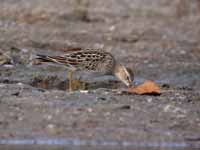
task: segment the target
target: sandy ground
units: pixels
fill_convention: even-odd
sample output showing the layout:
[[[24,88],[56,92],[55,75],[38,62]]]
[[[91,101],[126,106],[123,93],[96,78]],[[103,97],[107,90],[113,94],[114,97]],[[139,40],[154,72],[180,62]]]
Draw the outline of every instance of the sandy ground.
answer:
[[[79,3],[71,0],[28,0],[2,0],[0,7],[0,49],[12,64],[4,64],[0,66],[0,144],[3,139],[9,140],[16,139],[75,139],[91,141],[115,141],[119,142],[128,141],[132,143],[136,142],[157,143],[169,143],[164,146],[174,147],[173,143],[179,143],[180,147],[195,146],[200,146],[200,53],[199,34],[200,36],[200,18],[193,1],[190,13],[183,17],[177,17],[175,1],[159,0],[150,1],[146,0],[121,0],[94,1]],[[66,79],[67,69],[58,66],[46,65],[33,65],[32,61],[37,53],[48,54],[60,54],[69,49],[75,48],[91,48],[104,49],[112,54],[122,63],[133,70],[135,74],[134,84],[139,84],[146,80],[152,80],[158,83],[162,91],[161,96],[135,95],[122,92],[126,87],[115,78],[108,76],[97,76],[84,73],[76,73],[75,78],[81,77],[81,81],[88,86],[69,93]],[[88,142],[90,146],[92,142]]]

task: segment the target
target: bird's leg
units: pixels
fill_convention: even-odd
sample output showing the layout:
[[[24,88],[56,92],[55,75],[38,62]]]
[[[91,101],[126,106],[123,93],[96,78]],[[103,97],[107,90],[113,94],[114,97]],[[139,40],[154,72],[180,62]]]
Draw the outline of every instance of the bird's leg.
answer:
[[[81,74],[79,71],[79,75],[77,80],[79,84],[79,89],[84,90],[86,90],[86,81],[85,83],[83,79],[82,81],[82,78],[80,74]]]
[[[68,75],[69,87],[69,91],[72,92],[73,90],[73,71],[71,70],[68,71]]]
[[[80,89],[82,90],[86,90],[86,82],[82,81],[81,75],[80,77],[79,75],[78,81],[80,85]]]

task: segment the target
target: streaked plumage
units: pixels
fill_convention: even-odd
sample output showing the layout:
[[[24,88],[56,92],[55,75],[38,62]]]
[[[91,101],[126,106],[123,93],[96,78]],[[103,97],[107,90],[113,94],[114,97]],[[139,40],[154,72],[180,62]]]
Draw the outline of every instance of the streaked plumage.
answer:
[[[106,74],[112,74],[116,76],[117,77],[128,86],[131,86],[131,81],[132,83],[131,77],[129,73],[125,67],[116,61],[114,57],[109,53],[101,50],[81,50],[77,51],[71,52],[58,56],[51,56],[41,55],[39,54],[37,59],[39,59],[44,62],[50,62],[66,66],[69,69],[74,71],[77,70],[81,70],[95,72],[100,72]]]

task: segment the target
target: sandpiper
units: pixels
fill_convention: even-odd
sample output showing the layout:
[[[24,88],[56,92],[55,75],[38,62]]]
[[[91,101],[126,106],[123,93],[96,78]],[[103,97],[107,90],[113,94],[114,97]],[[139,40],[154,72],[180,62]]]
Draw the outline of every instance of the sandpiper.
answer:
[[[100,72],[104,74],[111,74],[115,76],[120,80],[127,86],[130,87],[132,84],[132,77],[125,67],[121,64],[114,58],[112,54],[102,50],[96,50],[88,49],[86,50],[81,50],[69,52],[59,56],[50,56],[38,54],[38,59],[42,62],[50,62],[58,64],[63,65],[69,69],[68,77],[69,81],[69,90],[71,89],[72,85],[72,76],[74,71],[78,70],[82,70],[92,72]]]

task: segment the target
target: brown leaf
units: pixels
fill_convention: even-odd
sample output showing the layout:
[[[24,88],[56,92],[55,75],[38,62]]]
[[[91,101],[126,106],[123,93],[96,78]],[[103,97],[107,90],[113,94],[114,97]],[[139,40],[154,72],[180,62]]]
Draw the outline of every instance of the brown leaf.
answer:
[[[159,86],[154,82],[152,81],[145,81],[144,83],[134,88],[135,87],[130,87],[128,90],[128,92],[141,95],[160,95],[161,93]]]

